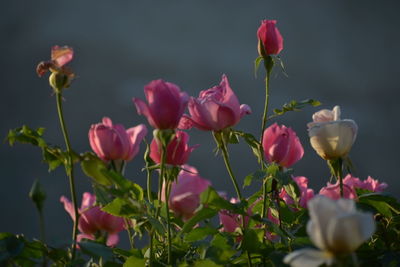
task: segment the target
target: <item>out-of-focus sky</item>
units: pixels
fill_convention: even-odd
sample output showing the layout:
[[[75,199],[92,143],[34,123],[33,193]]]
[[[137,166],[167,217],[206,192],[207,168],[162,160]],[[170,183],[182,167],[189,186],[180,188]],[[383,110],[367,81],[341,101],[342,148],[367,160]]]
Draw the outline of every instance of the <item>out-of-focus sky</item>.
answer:
[[[277,67],[271,82],[271,108],[278,108],[293,99],[301,100],[311,98],[320,100],[327,109],[340,104],[343,118],[355,119],[359,127],[358,137],[350,155],[356,168],[355,176],[365,180],[369,175],[389,184],[388,191],[398,197],[400,193],[397,168],[400,145],[398,135],[400,129],[399,118],[400,32],[399,1],[391,1],[278,1],[103,1],[28,1],[16,0],[0,2],[0,31],[1,35],[0,86],[1,115],[0,133],[5,137],[9,129],[25,125],[47,128],[46,137],[50,143],[64,145],[58,123],[54,97],[46,79],[36,77],[35,68],[38,62],[49,58],[51,45],[70,45],[75,49],[75,57],[71,65],[78,77],[64,95],[65,114],[70,130],[74,150],[81,152],[90,150],[87,133],[91,124],[99,122],[104,115],[129,127],[148,121],[137,115],[131,100],[133,96],[144,98],[143,86],[152,80],[160,78],[177,84],[194,97],[201,91],[219,83],[222,74],[226,74],[241,103],[250,104],[254,113],[244,118],[235,128],[258,135],[264,97],[263,71],[255,79],[253,63],[257,55],[256,31],[262,19],[276,19],[284,40],[284,49],[281,54],[289,77],[283,76]],[[38,149],[27,145],[17,145],[11,148],[5,143],[0,148],[2,183],[0,187],[0,232],[24,233],[29,237],[38,237],[37,214],[27,195],[34,179],[39,178],[49,196],[44,208],[49,242],[56,245],[70,237],[71,220],[59,201],[61,195],[69,196],[68,182],[62,168],[49,174]],[[301,112],[289,114],[275,121],[291,127],[297,132],[305,149],[305,157],[294,166],[295,174],[308,177],[310,186],[317,192],[327,182],[330,175],[324,161],[315,154],[309,143],[306,126],[318,108],[306,108]],[[219,191],[226,191],[229,197],[235,195],[221,158],[213,156],[214,143],[210,133],[193,129],[189,132],[191,136],[191,144],[202,144],[193,152],[189,163],[198,168],[202,176],[208,178]],[[244,143],[230,147],[233,168],[240,181],[248,174],[257,169],[256,161]],[[128,165],[127,177],[144,186],[143,158],[139,156]],[[90,180],[78,170],[77,181],[79,196],[90,189]],[[245,191],[247,195],[255,191],[254,187]]]

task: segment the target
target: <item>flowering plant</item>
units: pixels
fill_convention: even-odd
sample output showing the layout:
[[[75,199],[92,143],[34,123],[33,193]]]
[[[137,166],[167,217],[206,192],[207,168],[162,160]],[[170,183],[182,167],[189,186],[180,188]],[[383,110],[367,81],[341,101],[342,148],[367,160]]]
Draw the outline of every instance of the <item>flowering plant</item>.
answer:
[[[55,94],[60,125],[65,142],[65,149],[46,143],[44,128],[35,129],[25,126],[10,130],[7,136],[9,144],[26,143],[39,147],[50,171],[64,166],[70,189],[70,197],[60,196],[60,209],[63,205],[73,222],[71,242],[60,247],[46,242],[43,220],[46,194],[39,182],[35,181],[29,195],[36,206],[42,227],[40,240],[29,240],[20,234],[0,233],[0,266],[7,266],[167,266],[316,266],[324,265],[351,266],[395,266],[400,264],[400,205],[397,199],[384,192],[388,185],[371,177],[363,180],[353,176],[350,153],[357,136],[358,126],[354,120],[340,118],[340,106],[315,112],[308,126],[310,144],[326,163],[332,179],[317,192],[308,186],[309,179],[291,169],[303,158],[305,142],[298,137],[294,129],[272,121],[288,112],[299,111],[308,106],[318,106],[322,103],[315,100],[293,101],[269,113],[269,94],[271,74],[283,48],[283,38],[274,20],[263,20],[257,32],[259,57],[255,61],[256,71],[262,62],[266,71],[265,98],[259,138],[248,132],[237,130],[241,120],[253,112],[249,105],[241,104],[225,74],[218,85],[200,92],[198,97],[190,97],[175,84],[160,79],[152,81],[143,87],[147,103],[139,98],[132,98],[138,114],[146,117],[149,125],[140,124],[128,129],[105,116],[101,122],[88,127],[88,141],[93,151],[77,152],[72,148],[63,111],[63,92],[73,81],[76,75],[66,66],[74,57],[73,48],[54,46],[51,51],[51,60],[38,63],[37,72],[40,77],[50,71],[49,83]],[[189,131],[192,127],[205,131],[210,131],[215,141],[217,154],[223,158],[227,172],[224,181],[235,189],[236,195],[231,197],[214,189],[212,179],[202,177],[195,167],[190,166],[190,156],[198,145],[189,145]],[[238,178],[230,161],[229,147],[241,141],[246,142],[260,167],[242,179]],[[85,192],[79,209],[74,174],[76,168],[81,168],[93,186],[93,192]],[[141,185],[125,176],[125,164],[144,158],[142,175],[146,176],[147,185]],[[129,249],[119,245],[121,232],[126,232],[129,240]],[[243,195],[242,188],[257,183],[257,190],[248,196]],[[152,138],[149,134],[150,127],[154,128]]]

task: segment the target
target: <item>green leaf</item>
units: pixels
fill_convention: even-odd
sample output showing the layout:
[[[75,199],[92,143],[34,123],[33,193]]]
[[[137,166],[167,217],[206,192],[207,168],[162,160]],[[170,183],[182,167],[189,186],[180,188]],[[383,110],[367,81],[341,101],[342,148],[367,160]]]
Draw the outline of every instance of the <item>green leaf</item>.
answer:
[[[192,230],[195,225],[199,222],[203,220],[208,219],[214,217],[217,213],[217,211],[213,209],[206,207],[202,207],[201,209],[197,211],[193,217],[192,217],[186,222],[185,223],[182,228],[181,233],[186,233]]]
[[[85,241],[79,242],[79,245],[82,252],[90,256],[97,258],[101,258],[105,261],[106,261],[110,260],[113,256],[113,254],[112,249],[102,244],[92,241],[87,240],[89,241]]]
[[[136,267],[145,266],[146,260],[142,258],[139,258],[135,256],[130,256],[123,265],[123,267]]]
[[[204,239],[206,237],[209,235],[213,235],[218,233],[218,230],[214,229],[216,228],[208,227],[197,227],[188,233],[185,237],[185,241],[188,242],[193,242]]]
[[[257,170],[257,171],[246,176],[244,180],[243,187],[244,188],[248,186],[250,186],[253,181],[254,180],[258,181],[262,181],[267,175],[267,172],[264,170]]]
[[[140,203],[134,200],[126,198],[126,199],[119,198],[115,198],[112,202],[108,204],[104,207],[101,209],[104,211],[115,216],[123,217],[128,218],[132,216],[141,214],[142,210]]]
[[[257,77],[257,74],[259,67],[260,64],[263,59],[263,58],[264,57],[260,56],[256,58],[254,62],[254,67],[255,77]]]
[[[251,252],[257,252],[260,247],[261,247],[261,242],[260,244],[259,239],[257,233],[252,229],[246,229],[245,234],[244,232],[243,239],[241,244],[241,248],[246,251]]]
[[[374,208],[376,211],[380,213],[386,217],[392,217],[392,211],[396,214],[400,214],[400,205],[397,201],[397,199],[391,196],[377,193],[369,193],[371,194],[366,194],[359,196],[359,203],[361,204],[365,204],[369,206]]]
[[[200,260],[195,262],[193,266],[196,267],[222,267],[222,265],[220,265],[214,262],[209,259],[204,259],[206,260]]]
[[[216,192],[214,188],[210,187],[208,187],[208,189],[201,193],[200,197],[200,201],[203,205],[208,207],[217,209],[218,210],[225,209],[233,211],[237,209],[236,208],[235,205],[223,198]]]
[[[236,250],[232,249],[232,247],[228,242],[226,238],[219,233],[217,234],[216,234],[211,242],[211,246],[207,249],[206,253],[206,257],[211,259],[217,262],[218,263],[226,263],[230,262],[231,257],[236,254]]]
[[[315,107],[321,105],[321,104],[322,103],[317,100],[312,99],[308,99],[299,102],[295,100],[290,101],[289,103],[285,103],[282,107],[281,109],[275,109],[273,110],[275,114],[270,116],[268,119],[270,119],[275,117],[280,116],[290,111],[301,111],[301,109],[307,106],[311,106]]]
[[[103,172],[108,169],[104,162],[93,155],[90,156],[85,158],[81,163],[81,167],[84,173],[89,177],[99,184],[106,186],[110,186],[112,184],[108,178],[107,177]]]

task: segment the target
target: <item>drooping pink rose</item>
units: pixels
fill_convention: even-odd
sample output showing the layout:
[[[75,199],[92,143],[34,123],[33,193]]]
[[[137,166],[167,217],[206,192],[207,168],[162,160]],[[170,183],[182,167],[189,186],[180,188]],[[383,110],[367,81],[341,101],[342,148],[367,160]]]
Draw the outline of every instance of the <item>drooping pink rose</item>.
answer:
[[[209,180],[202,178],[198,173],[197,169],[188,165],[184,165],[178,176],[177,180],[171,184],[171,189],[169,197],[169,208],[174,212],[176,216],[181,217],[185,220],[187,220],[191,218],[200,204],[200,194],[206,190],[211,184]],[[164,195],[165,184],[163,184],[162,199],[165,202],[165,193]]]
[[[189,97],[185,92],[181,92],[179,87],[176,85],[159,79],[152,81],[144,87],[144,92],[148,103],[146,103],[140,99],[136,98],[132,99],[136,107],[138,114],[146,116],[147,119],[150,125],[157,129],[176,129],[184,111],[186,109]]]
[[[187,115],[183,115],[178,128],[185,129],[191,129],[193,126],[201,130],[210,131],[219,131],[232,126],[236,125],[245,114],[250,114],[251,110],[249,106],[244,104],[240,105],[238,99],[232,90],[227,79],[226,75],[223,75],[220,85],[211,88],[200,92],[198,99],[191,96],[188,106],[190,117]]]
[[[69,73],[67,69],[64,68],[64,64],[65,65],[70,62],[73,58],[73,54],[74,54],[73,50],[71,47],[65,46],[61,47],[56,45],[52,47],[51,52],[51,60],[49,61],[44,61],[39,63],[36,70],[37,74],[41,77],[42,76],[49,70],[56,71],[60,71],[64,70],[64,71]]]
[[[304,151],[299,139],[296,134],[292,129],[283,125],[279,126],[276,122],[264,131],[263,142],[262,142],[265,158],[270,162],[274,162],[282,166],[287,167],[291,166],[303,157]]]
[[[271,55],[276,55],[280,53],[283,48],[283,39],[277,27],[276,26],[276,20],[262,20],[261,22],[261,26],[258,28],[257,35],[259,41],[258,45],[258,49],[260,56]],[[262,51],[260,45],[260,41],[264,47],[264,51]]]
[[[302,176],[297,176],[299,177],[292,177],[292,178],[296,183],[297,184],[300,191],[300,196],[299,205],[304,208],[307,208],[307,201],[314,197],[314,193],[313,189],[308,188],[308,180],[307,178]],[[291,205],[294,204],[294,200],[288,195],[284,188],[282,188],[281,193],[280,191],[279,197],[284,200],[287,205]]]
[[[120,124],[113,124],[110,118],[104,117],[101,123],[92,125],[89,131],[89,139],[91,147],[96,154],[104,161],[115,160],[123,160],[127,161],[132,160],[135,155],[139,152],[140,144],[147,133],[147,129],[145,125],[141,124],[135,127],[125,130],[124,126]]]
[[[167,150],[166,163],[172,165],[182,165],[186,163],[191,153],[194,149],[198,147],[197,145],[190,147],[188,144],[189,139],[189,135],[185,132],[181,131],[176,131],[175,136],[171,142],[167,146]],[[150,155],[151,159],[157,163],[161,163],[161,146],[157,140],[153,139],[150,146]]]
[[[84,238],[94,240],[96,239],[96,234],[99,232],[107,232],[107,246],[115,246],[119,240],[118,233],[124,229],[124,222],[123,218],[117,217],[102,211],[99,206],[94,206],[96,201],[96,197],[86,191],[83,195],[81,207],[78,211],[80,215],[78,224],[78,228],[80,232],[77,237],[78,242]],[[75,213],[73,205],[66,196],[61,196],[60,200],[64,205],[65,210],[70,214],[71,218],[75,221]]]
[[[321,188],[319,192],[320,195],[323,195],[334,200],[337,200],[341,198],[340,193],[340,185],[338,180],[335,184],[332,184],[328,182],[326,187]],[[348,185],[348,184],[343,183],[343,198],[350,199],[357,199],[357,195],[353,187]]]

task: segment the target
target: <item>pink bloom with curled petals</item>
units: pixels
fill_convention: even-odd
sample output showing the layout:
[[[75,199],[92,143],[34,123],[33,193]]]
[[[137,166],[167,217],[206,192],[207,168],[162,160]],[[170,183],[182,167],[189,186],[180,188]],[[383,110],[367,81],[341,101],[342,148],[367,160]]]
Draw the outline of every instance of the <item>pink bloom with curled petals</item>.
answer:
[[[257,36],[259,41],[258,45],[258,49],[260,56],[272,55],[276,55],[280,53],[283,48],[283,38],[280,33],[276,25],[276,20],[262,20],[260,26],[257,31]],[[264,50],[263,52],[260,43],[263,45]]]
[[[181,92],[179,87],[172,83],[163,81],[162,79],[152,81],[144,87],[144,91],[147,101],[147,103],[140,99],[136,98],[132,99],[139,115],[144,115],[151,126],[157,129],[176,129],[188,103],[189,97],[185,92]]]
[[[175,136],[172,140],[167,146],[167,150],[166,163],[172,165],[181,165],[185,164],[188,160],[191,153],[194,149],[198,147],[198,145],[192,146],[188,146],[189,136],[186,132],[180,131],[176,131]],[[151,159],[157,163],[161,163],[161,151],[162,147],[154,137],[150,145],[150,155]]]
[[[379,181],[374,179],[370,176],[368,176],[367,180],[364,180],[361,188],[366,189],[373,192],[383,192],[388,186],[388,184],[383,182],[384,183],[379,183]]]
[[[78,242],[84,238],[94,240],[96,239],[96,234],[99,232],[103,232],[107,233],[107,246],[114,246],[118,243],[119,239],[118,233],[124,229],[124,222],[123,218],[117,217],[102,211],[99,206],[95,206],[96,198],[95,196],[87,192],[86,191],[83,195],[81,207],[78,211],[80,215],[78,224],[78,228],[80,232],[77,237]],[[61,196],[60,200],[64,205],[65,210],[70,214],[71,218],[75,221],[75,213],[73,205],[66,196]]]
[[[71,47],[65,46],[61,47],[56,45],[52,47],[51,52],[51,60],[47,61],[40,62],[37,67],[36,71],[37,73],[40,77],[44,75],[48,70],[59,72],[63,72],[66,74],[73,74],[63,65],[65,65],[70,62],[73,58],[73,54],[74,54],[73,50]]]
[[[234,93],[229,84],[227,76],[223,74],[222,79],[220,84],[209,89],[201,91],[198,98],[191,97],[188,106],[190,116],[184,114],[179,124],[179,128],[184,129],[188,129],[195,127],[201,130],[210,131],[220,131],[226,128],[236,125],[244,115],[252,113],[249,106],[244,104],[240,105],[237,97]]]
[[[299,139],[296,134],[292,129],[285,126],[284,125],[280,126],[276,123],[268,127],[264,132],[262,144],[264,152],[265,158],[270,162],[274,162],[284,167],[289,167],[291,166],[303,157],[304,150]]]
[[[147,129],[145,125],[141,124],[135,127],[125,130],[124,126],[120,124],[113,124],[111,119],[107,117],[103,117],[102,123],[92,125],[89,131],[89,139],[91,147],[96,154],[104,161],[115,160],[121,160],[130,161],[139,152],[140,144],[147,133]]]
[[[200,194],[206,190],[211,184],[210,180],[205,179],[199,175],[197,169],[188,165],[184,165],[178,176],[177,180],[171,184],[171,189],[169,197],[169,208],[173,211],[176,216],[181,217],[185,220],[190,219],[195,213],[200,204]],[[163,184],[162,197],[162,201],[165,201],[165,196],[164,192],[165,184]]]

